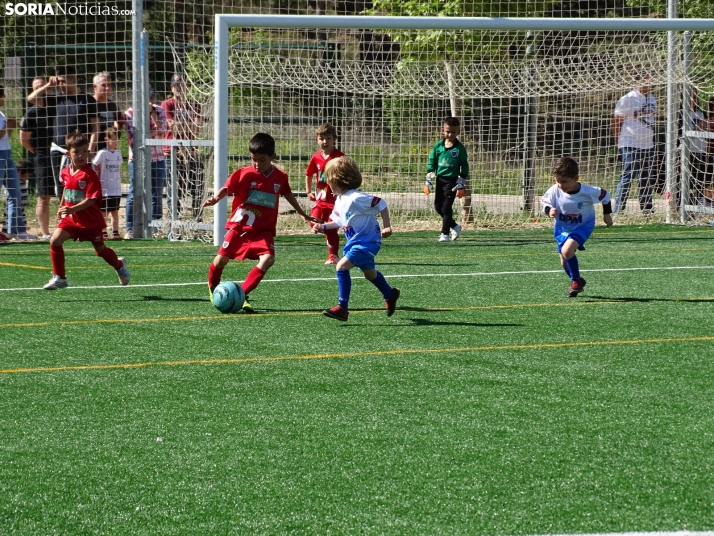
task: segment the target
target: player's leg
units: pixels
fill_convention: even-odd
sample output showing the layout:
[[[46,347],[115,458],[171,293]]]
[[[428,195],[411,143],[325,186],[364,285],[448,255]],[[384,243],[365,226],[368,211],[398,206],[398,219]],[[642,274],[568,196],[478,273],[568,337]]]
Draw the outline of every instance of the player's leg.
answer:
[[[561,249],[561,255],[564,260],[570,275],[572,281],[567,296],[570,297],[575,297],[581,292],[582,292],[586,283],[584,279],[580,276],[579,263],[576,254],[577,249],[582,245],[574,238],[568,238],[563,245]]]
[[[351,280],[350,271],[355,265],[349,257],[349,252],[345,252],[345,256],[340,259],[336,267],[336,273],[338,284],[338,290],[339,294],[338,301],[338,305],[330,309],[323,310],[324,315],[337,320],[344,321],[348,320],[349,310],[349,300],[351,292]]]
[[[339,260],[339,234],[337,229],[332,229],[325,231],[326,240],[328,249],[328,257],[325,264],[336,264]],[[327,222],[333,221],[330,218],[333,208],[334,207],[323,207],[321,210],[321,214],[319,218]]]
[[[65,265],[65,256],[63,248],[63,243],[72,238],[71,234],[63,229],[57,228],[50,239],[50,254],[53,271],[52,279],[42,288],[49,290],[53,290],[68,287],[66,276]]]
[[[101,258],[115,270],[122,286],[128,285],[130,280],[130,274],[127,265],[126,259],[122,257],[118,257],[113,249],[106,246],[102,238],[100,237],[92,237],[91,240],[96,255]]]
[[[452,190],[454,186],[453,182],[438,178],[436,191],[441,192],[442,204],[440,213],[442,216],[442,225],[440,241],[449,241],[450,230],[455,227],[456,223],[453,218],[453,204],[455,199],[456,193]],[[442,237],[446,237],[446,240],[442,240]]]
[[[396,303],[400,295],[400,290],[389,285],[382,273],[375,268],[373,261],[370,267],[362,268],[364,277],[377,287],[384,299],[387,311],[387,316],[392,316],[396,308]]]
[[[630,148],[619,148],[620,159],[622,166],[622,171],[616,188],[613,213],[617,215],[620,210],[625,210],[632,179],[636,171],[637,162],[635,156],[635,150]]]
[[[269,269],[275,263],[275,257],[271,254],[264,254],[259,256],[259,262],[249,273],[242,286],[246,295],[255,290]]]
[[[216,256],[209,266],[208,277],[208,284],[211,297],[215,287],[220,285],[222,273],[230,258],[219,253]]]

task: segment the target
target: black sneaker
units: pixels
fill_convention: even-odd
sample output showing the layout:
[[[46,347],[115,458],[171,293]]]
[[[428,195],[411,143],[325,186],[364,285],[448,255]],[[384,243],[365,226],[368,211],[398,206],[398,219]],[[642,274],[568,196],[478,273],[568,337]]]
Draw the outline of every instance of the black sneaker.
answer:
[[[583,292],[586,282],[582,277],[578,280],[572,282],[567,293],[567,297],[576,297],[579,293]]]
[[[389,317],[393,315],[396,309],[396,304],[401,294],[398,288],[392,287],[392,294],[389,299],[385,301],[387,312],[387,316]]]
[[[323,310],[324,315],[337,320],[345,322],[348,318],[349,312],[342,307],[340,304],[330,309]]]

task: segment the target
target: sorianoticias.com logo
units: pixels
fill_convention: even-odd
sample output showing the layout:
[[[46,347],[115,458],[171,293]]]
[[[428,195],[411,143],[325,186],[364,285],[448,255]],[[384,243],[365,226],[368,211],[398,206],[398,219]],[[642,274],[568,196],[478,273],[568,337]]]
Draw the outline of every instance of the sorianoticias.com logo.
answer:
[[[120,16],[125,15],[130,16],[134,14],[134,10],[121,10],[116,6],[97,3],[69,4],[67,3],[5,3],[5,16],[38,16],[59,15],[82,16],[94,16],[103,15]]]

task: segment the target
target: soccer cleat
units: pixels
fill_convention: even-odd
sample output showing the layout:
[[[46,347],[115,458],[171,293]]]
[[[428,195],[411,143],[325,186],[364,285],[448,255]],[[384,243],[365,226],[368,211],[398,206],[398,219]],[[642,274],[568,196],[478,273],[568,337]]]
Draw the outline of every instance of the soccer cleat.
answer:
[[[449,235],[448,235],[441,233],[438,241],[441,242],[449,242],[450,240],[450,239]]]
[[[334,254],[330,254],[325,262],[325,265],[336,265],[339,261],[339,260],[338,256]]]
[[[213,286],[208,285],[209,291],[209,299],[212,304],[213,304],[213,293],[216,287],[211,287]]]
[[[42,289],[49,290],[54,290],[68,287],[67,279],[65,277],[64,279],[55,274],[54,273],[48,284],[44,285]]]
[[[242,308],[242,312],[245,314],[251,314],[255,313],[255,311],[252,306],[248,301],[248,295],[246,295],[244,301]]]
[[[575,297],[584,290],[584,286],[586,285],[586,281],[582,278],[571,283],[567,296],[568,297]]]
[[[122,267],[116,270],[119,280],[122,286],[128,285],[130,280],[130,274],[127,265],[126,259],[123,257],[119,257],[118,260],[122,263]]]
[[[348,320],[349,312],[342,307],[340,304],[330,309],[323,310],[323,314],[328,317],[344,322]]]
[[[392,287],[392,294],[389,299],[385,301],[387,312],[387,316],[389,317],[393,315],[396,309],[396,303],[399,298],[401,293],[398,288]]]
[[[450,237],[452,241],[456,240],[460,235],[461,230],[461,226],[457,224],[455,227],[450,230]]]

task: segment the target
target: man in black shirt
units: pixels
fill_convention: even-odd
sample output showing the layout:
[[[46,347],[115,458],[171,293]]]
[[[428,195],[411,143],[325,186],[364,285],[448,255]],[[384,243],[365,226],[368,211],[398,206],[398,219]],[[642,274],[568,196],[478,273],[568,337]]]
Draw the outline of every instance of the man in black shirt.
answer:
[[[95,146],[97,152],[107,146],[103,138],[103,134],[109,126],[113,126],[120,131],[124,128],[123,114],[120,114],[115,101],[109,100],[112,92],[112,80],[109,72],[104,71],[95,75],[93,79],[93,86],[94,92],[88,110],[91,115],[96,115],[99,123],[97,140],[93,135],[90,145],[90,149]]]
[[[72,132],[77,131],[88,136],[98,134],[99,125],[95,109],[89,105],[93,98],[85,93],[80,93],[77,83],[76,70],[71,66],[57,66],[55,76],[50,77],[48,83],[32,92],[27,98],[31,104],[37,104],[38,97],[44,97],[48,119],[52,125],[52,142],[61,147],[66,148],[66,136]],[[51,156],[57,192],[61,192],[62,188],[59,183],[61,154],[52,152]],[[47,94],[48,90],[55,87],[59,89],[59,94]],[[90,146],[90,159],[94,156],[94,147]]]
[[[35,156],[34,174],[36,179],[37,193],[36,215],[40,229],[40,237],[44,240],[49,240],[50,236],[49,227],[49,209],[51,197],[56,194],[50,159],[51,127],[48,121],[47,111],[43,97],[39,97],[36,105],[29,108],[23,117],[20,124],[20,141],[23,147]],[[33,91],[45,85],[48,81],[43,77],[36,77],[32,84]]]

